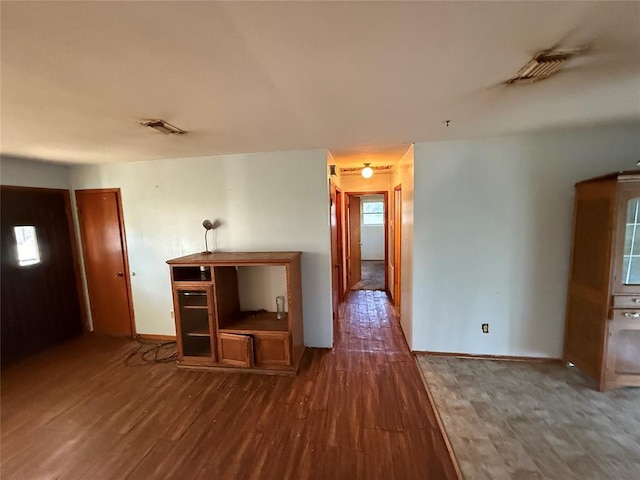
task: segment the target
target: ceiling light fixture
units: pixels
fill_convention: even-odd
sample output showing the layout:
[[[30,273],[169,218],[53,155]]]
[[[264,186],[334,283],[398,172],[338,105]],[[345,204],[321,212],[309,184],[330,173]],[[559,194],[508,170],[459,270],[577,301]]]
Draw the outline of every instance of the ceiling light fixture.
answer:
[[[364,167],[361,172],[361,175],[366,179],[371,178],[373,174],[373,171],[371,167],[370,168],[370,163],[364,163]]]
[[[150,120],[145,120],[140,123],[142,125],[153,129],[166,135],[170,135],[172,134],[176,135],[185,134],[186,131],[174,126],[163,120],[157,119],[148,119]]]

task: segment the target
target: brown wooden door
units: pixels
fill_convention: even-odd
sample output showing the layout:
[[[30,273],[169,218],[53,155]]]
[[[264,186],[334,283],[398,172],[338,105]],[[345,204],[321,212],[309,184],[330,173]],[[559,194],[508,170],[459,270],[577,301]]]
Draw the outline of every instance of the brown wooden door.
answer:
[[[361,225],[360,221],[361,215],[361,199],[357,196],[349,196],[348,204],[349,226],[349,288],[353,288],[361,279]]]
[[[330,215],[331,237],[331,251],[332,273],[332,300],[334,327],[337,325],[338,314],[340,299],[340,292],[341,288],[340,283],[340,267],[339,248],[338,225],[338,215],[337,210],[338,206],[337,197],[337,190],[334,184],[330,182]]]
[[[131,304],[128,266],[126,260],[126,244],[119,190],[76,190],[76,198],[86,274],[94,332],[112,335],[132,336],[135,332],[133,325],[133,315]]]
[[[1,297],[0,301],[1,309],[1,362],[5,364],[82,334],[83,330],[79,282],[76,270],[75,245],[72,233],[71,211],[68,191],[30,188],[2,187],[0,191]]]
[[[393,292],[394,304],[400,312],[401,296],[401,241],[402,219],[402,196],[401,185],[397,185],[394,190],[394,281]]]

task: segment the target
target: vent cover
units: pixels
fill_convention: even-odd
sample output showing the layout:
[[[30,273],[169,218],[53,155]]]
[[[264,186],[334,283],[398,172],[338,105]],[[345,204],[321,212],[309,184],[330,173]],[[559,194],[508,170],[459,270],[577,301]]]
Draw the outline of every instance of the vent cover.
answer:
[[[584,51],[580,48],[579,50],[563,51],[553,51],[547,50],[540,52],[523,67],[519,70],[517,74],[506,82],[508,84],[531,83],[548,78],[559,70],[566,61]]]
[[[148,119],[150,120],[145,120],[140,123],[142,125],[153,129],[167,135],[171,134],[176,135],[185,134],[186,131],[174,126],[163,120],[157,119]]]

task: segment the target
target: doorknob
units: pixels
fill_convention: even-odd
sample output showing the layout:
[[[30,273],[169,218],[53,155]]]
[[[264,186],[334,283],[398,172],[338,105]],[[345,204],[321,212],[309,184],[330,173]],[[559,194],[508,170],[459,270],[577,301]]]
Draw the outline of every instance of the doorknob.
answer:
[[[124,277],[124,273],[122,272],[118,272],[117,274],[116,272],[116,277]]]

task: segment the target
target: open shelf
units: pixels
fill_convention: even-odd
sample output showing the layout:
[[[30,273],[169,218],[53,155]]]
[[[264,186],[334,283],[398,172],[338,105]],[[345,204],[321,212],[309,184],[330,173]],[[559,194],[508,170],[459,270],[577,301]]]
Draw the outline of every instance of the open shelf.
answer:
[[[236,316],[225,324],[220,326],[220,331],[227,333],[271,332],[288,332],[288,320],[287,315],[281,319],[277,319],[277,312],[239,312]]]
[[[175,282],[211,282],[211,268],[208,266],[177,266],[173,268],[173,277]]]

